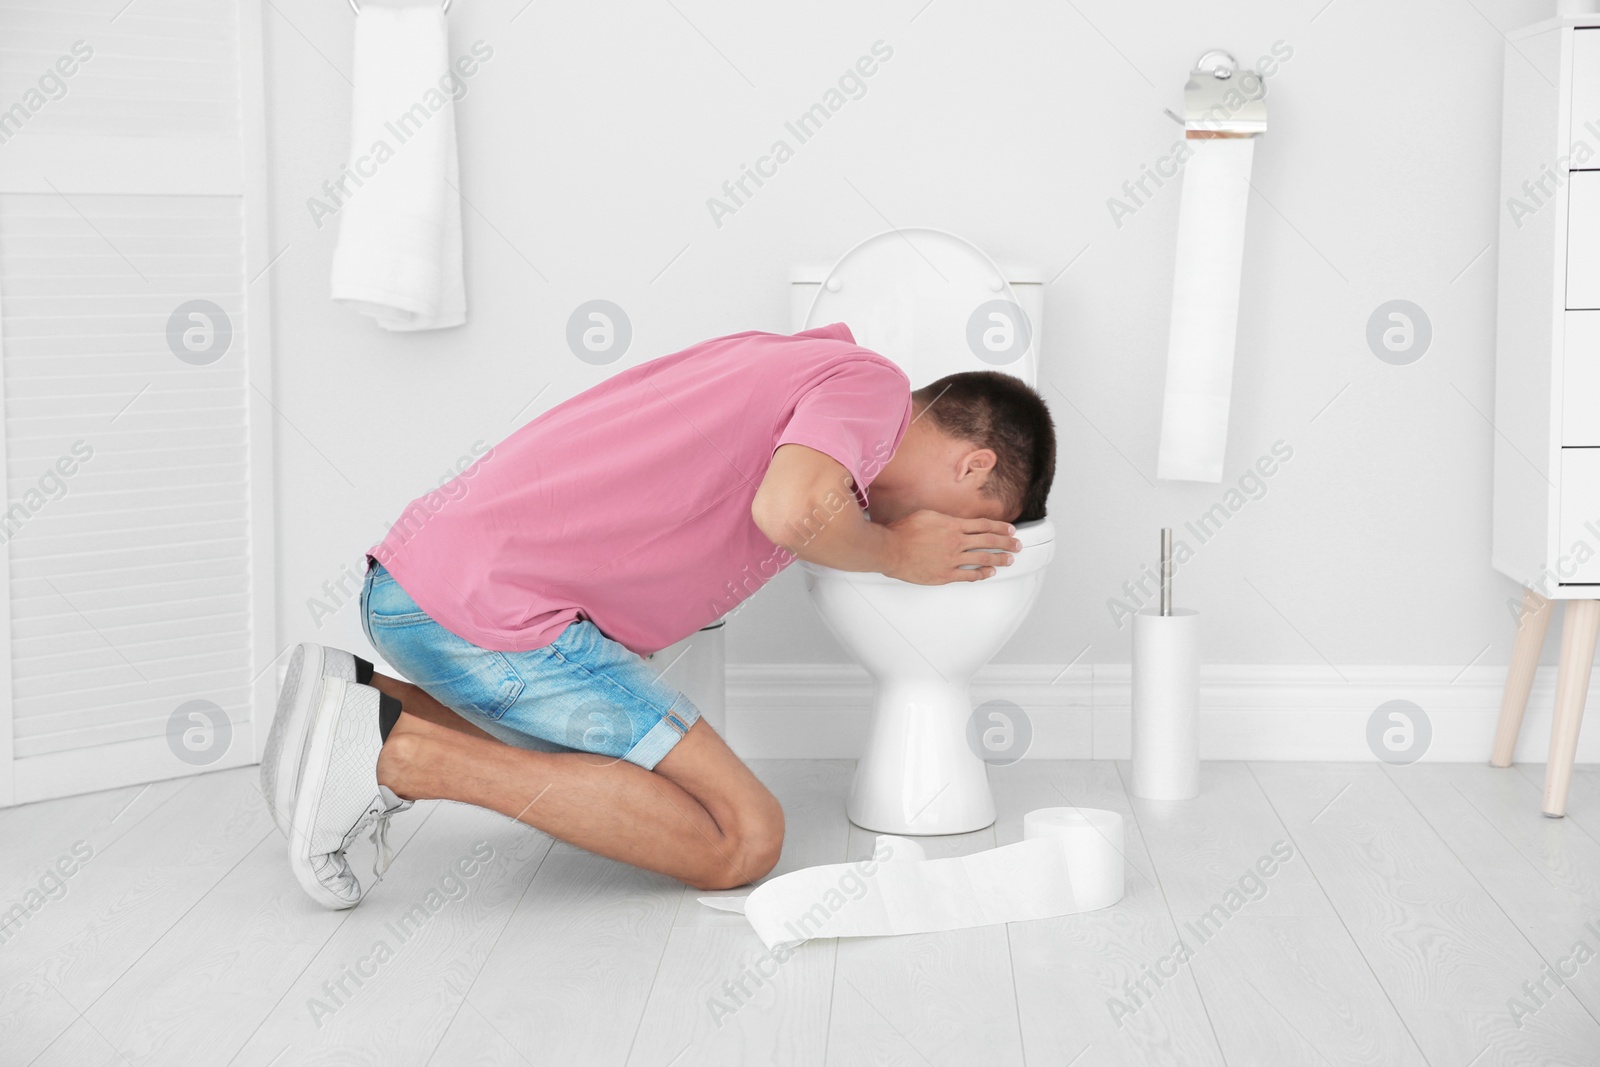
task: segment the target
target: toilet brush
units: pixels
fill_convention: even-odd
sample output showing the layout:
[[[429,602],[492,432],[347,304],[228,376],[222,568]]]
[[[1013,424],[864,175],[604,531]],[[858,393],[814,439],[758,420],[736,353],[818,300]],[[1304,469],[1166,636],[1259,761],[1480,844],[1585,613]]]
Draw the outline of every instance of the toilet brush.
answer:
[[[1199,795],[1198,712],[1199,680],[1199,612],[1172,608],[1172,530],[1164,527],[1161,531],[1160,611],[1140,611],[1133,616],[1132,678],[1132,795],[1145,799],[1186,799]]]

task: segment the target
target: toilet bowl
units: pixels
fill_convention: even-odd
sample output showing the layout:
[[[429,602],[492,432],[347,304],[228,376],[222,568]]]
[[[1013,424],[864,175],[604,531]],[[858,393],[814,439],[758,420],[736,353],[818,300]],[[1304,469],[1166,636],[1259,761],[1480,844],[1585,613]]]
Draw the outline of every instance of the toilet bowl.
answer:
[[[847,816],[856,825],[879,832],[915,835],[957,834],[980,829],[995,821],[995,808],[980,748],[969,725],[974,709],[968,686],[972,678],[1020,627],[1036,600],[1053,553],[1054,528],[1049,519],[1017,526],[1023,549],[990,579],[937,586],[915,585],[879,574],[841,571],[801,561],[806,587],[829,629],[866,669],[877,687],[868,736],[847,800]]]
[[[973,738],[970,680],[1021,627],[1038,597],[1054,548],[1054,524],[1048,518],[1016,527],[1022,549],[990,579],[933,586],[912,584],[880,574],[843,571],[800,561],[806,588],[830,632],[866,669],[877,687],[866,742],[846,803],[849,820],[871,831],[909,835],[938,835],[970,832],[991,825],[996,815],[982,748]],[[795,278],[797,329],[843,321],[858,343],[895,361],[908,373],[913,390],[949,373],[996,369],[1035,385],[1041,284],[1002,270],[973,245],[943,231],[903,228],[861,242],[826,272],[798,271]]]

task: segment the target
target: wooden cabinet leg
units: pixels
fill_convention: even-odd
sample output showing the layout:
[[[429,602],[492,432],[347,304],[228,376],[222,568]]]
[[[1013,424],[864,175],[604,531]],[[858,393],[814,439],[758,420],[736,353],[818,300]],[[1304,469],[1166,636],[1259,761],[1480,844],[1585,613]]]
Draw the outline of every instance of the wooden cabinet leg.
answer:
[[[1525,588],[1520,615],[1504,689],[1502,704],[1490,762],[1497,767],[1510,767],[1552,612],[1551,602],[1530,588]]]
[[[1553,817],[1564,817],[1579,733],[1595,652],[1596,637],[1600,635],[1600,600],[1568,600],[1565,613],[1552,734],[1543,801],[1543,814]]]

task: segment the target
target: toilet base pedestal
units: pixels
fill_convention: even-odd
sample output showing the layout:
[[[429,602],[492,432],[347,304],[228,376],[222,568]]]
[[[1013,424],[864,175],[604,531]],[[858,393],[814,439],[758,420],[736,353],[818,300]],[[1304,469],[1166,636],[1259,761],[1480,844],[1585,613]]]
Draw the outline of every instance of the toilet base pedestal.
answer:
[[[968,722],[973,710],[965,678],[954,683],[919,681],[879,682],[866,748],[859,761],[847,803],[847,815],[852,823],[870,831],[903,835],[942,835],[966,833],[990,826],[995,821],[995,807],[984,762],[968,743]]]

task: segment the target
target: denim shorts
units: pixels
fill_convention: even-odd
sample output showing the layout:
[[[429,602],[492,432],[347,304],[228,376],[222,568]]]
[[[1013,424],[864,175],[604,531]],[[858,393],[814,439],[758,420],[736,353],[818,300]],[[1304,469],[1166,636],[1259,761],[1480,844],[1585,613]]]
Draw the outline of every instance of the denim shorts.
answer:
[[[483,649],[449,631],[424,612],[383,566],[370,560],[360,600],[364,632],[379,655],[413,683],[471,723],[509,745],[546,752],[580,751],[613,756],[652,770],[701,715],[688,698],[662,680],[641,657],[603,635],[594,624],[581,618],[568,625],[551,645],[530,651],[504,652]]]

